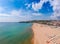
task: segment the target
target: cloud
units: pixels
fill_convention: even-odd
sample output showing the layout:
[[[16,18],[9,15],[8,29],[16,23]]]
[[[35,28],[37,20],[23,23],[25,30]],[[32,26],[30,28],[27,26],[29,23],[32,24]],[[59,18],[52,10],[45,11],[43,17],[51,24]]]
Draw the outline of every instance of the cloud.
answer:
[[[41,0],[39,1],[41,2],[37,3],[32,2],[32,9],[36,11],[37,11],[42,8],[42,5],[48,1],[50,2],[51,6],[53,6],[53,10],[54,10],[58,7],[57,6],[60,6],[60,0]],[[59,8],[60,8],[60,7],[59,7]]]
[[[59,16],[60,18],[60,8],[57,13],[57,9],[50,17],[51,19],[56,20],[60,20]]]
[[[18,22],[19,20],[17,18],[9,16],[6,17],[6,16],[3,17],[2,15],[0,18],[0,22]]]
[[[34,3],[33,1],[32,5],[32,9],[36,11],[37,11],[43,7],[41,6],[45,3],[43,2],[47,2],[49,0],[40,0],[40,2],[38,3]]]
[[[53,10],[55,11],[55,10],[60,8],[60,0],[52,0],[54,1],[50,0],[49,0],[51,5],[53,6]]]
[[[60,15],[60,0],[39,0],[41,1],[37,3],[32,2],[31,6],[32,4],[32,9],[35,11],[39,11],[39,9],[41,9],[43,4],[47,2],[48,1],[50,2],[51,6],[53,6],[53,11],[54,11],[50,17],[52,19],[60,19],[58,18]],[[29,8],[30,6],[30,4],[26,4],[28,5]],[[34,15],[36,15],[35,13]]]
[[[0,2],[5,6],[3,7],[0,6],[0,22],[4,21],[3,22],[13,22],[13,21],[16,22],[16,21],[27,21],[27,20],[32,20],[35,19],[35,18],[38,19],[37,17],[39,16],[39,17],[41,17],[43,14],[39,13],[38,12],[36,13],[31,11],[27,9],[27,10],[24,10],[24,9],[19,9],[19,10],[17,10],[19,8],[15,9],[15,7],[13,3],[14,2],[14,0],[8,0],[8,1],[6,0],[7,3],[6,4],[7,4],[7,6],[6,5],[4,5],[5,3]],[[47,0],[42,0],[39,3],[34,3],[34,2],[32,2],[32,5],[29,3],[29,4],[25,4],[27,6],[27,8],[30,8],[31,5],[33,10],[37,11],[42,8],[41,8],[44,2],[46,2]],[[11,1],[12,4],[11,5],[9,5]],[[24,6],[22,5],[22,6]],[[10,6],[8,7],[8,6]],[[12,7],[10,8],[10,7]],[[13,6],[14,6],[14,7]],[[32,19],[33,18],[33,19]],[[40,19],[40,18],[39,19]]]
[[[12,10],[8,12],[10,13],[0,13],[0,22],[16,22],[23,21],[34,20],[34,18],[38,19],[35,17],[42,16],[42,14],[40,13],[36,13],[29,10],[28,11],[20,9],[18,10]],[[32,18],[33,18],[33,19],[32,20]]]
[[[19,22],[19,21],[27,21],[27,20],[32,20],[32,18],[33,16],[39,16],[39,14],[38,13],[34,13],[30,11],[22,10],[23,9],[15,10],[14,8],[13,10],[9,11],[8,13],[5,13],[6,12],[6,9],[2,7],[1,7],[2,8],[0,13],[0,22]],[[4,12],[3,11],[4,11]],[[3,12],[3,13],[2,13]]]
[[[44,14],[38,13],[32,13],[33,16],[42,16]]]
[[[53,13],[50,17],[51,17],[51,19],[59,20],[60,18],[59,19],[60,15],[60,0],[52,0],[54,1],[50,1],[50,2],[53,7],[54,12]]]
[[[0,6],[0,22],[13,22],[24,21],[25,19],[25,21],[30,19],[30,15],[27,15],[27,12],[21,9],[17,10],[13,9],[14,10],[9,11],[5,8]],[[9,12],[6,12],[7,11]],[[26,15],[25,16],[25,14],[26,14]]]
[[[42,8],[43,3],[47,2],[48,1],[50,2],[51,6],[53,6],[53,11],[54,11],[50,17],[52,19],[60,19],[58,18],[60,15],[60,0],[39,0],[41,1],[38,3],[34,3],[33,1],[32,5],[32,9],[36,11],[37,11]]]
[[[0,12],[0,17],[3,16],[11,16],[9,14],[1,13]]]

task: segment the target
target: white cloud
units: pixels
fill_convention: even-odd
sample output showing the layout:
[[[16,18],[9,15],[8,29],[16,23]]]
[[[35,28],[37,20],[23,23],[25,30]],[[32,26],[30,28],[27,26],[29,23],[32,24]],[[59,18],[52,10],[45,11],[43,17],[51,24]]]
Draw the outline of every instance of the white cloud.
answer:
[[[21,10],[22,9],[18,10],[12,10],[8,12],[10,13],[0,13],[0,22],[13,22],[24,21],[31,20],[31,17],[33,16],[31,16],[29,11]],[[5,11],[6,11],[6,10],[5,9]]]
[[[21,10],[13,10],[9,13],[14,16],[18,16],[21,15],[22,11],[21,13]]]
[[[42,8],[43,3],[49,1],[47,0],[40,0],[40,2],[38,3],[32,3],[32,9],[36,11],[37,11]]]
[[[54,12],[51,16],[50,15],[51,19],[55,19],[58,20],[60,18],[58,18],[60,15],[60,0],[52,0],[54,1],[50,1],[50,2],[53,7]]]
[[[51,5],[53,6],[53,10],[55,11],[55,10],[60,8],[60,0],[52,0],[54,1],[50,0],[49,0]]]
[[[4,16],[0,17],[0,22],[16,22],[20,21],[15,18],[10,16],[5,17],[7,16],[3,17]]]
[[[25,15],[21,15],[19,16],[6,14],[0,14],[0,22],[15,22],[24,21],[31,20],[31,16]]]
[[[60,11],[56,12],[57,10],[50,16],[52,20],[53,19],[58,20],[59,18],[57,17],[60,17]]]
[[[60,16],[60,0],[41,0],[39,1],[41,2],[37,3],[32,2],[32,9],[36,11],[40,11],[38,10],[41,9],[43,4],[44,3],[48,1],[50,2],[51,6],[53,6],[53,11],[54,11],[52,15],[49,17],[52,19],[59,19],[56,17]]]
[[[9,14],[1,13],[0,12],[0,17],[3,16],[11,16]]]
[[[44,14],[38,13],[32,13],[33,16],[42,16]]]
[[[52,7],[53,5],[53,8],[54,12],[57,7],[60,8],[60,0],[41,0],[39,1],[41,2],[37,3],[32,2],[32,8],[36,11],[37,11],[42,8],[42,6],[45,2],[49,1],[51,5]]]
[[[34,13],[30,11],[20,10],[22,9],[18,10],[14,10],[10,11],[10,13],[9,14],[5,13],[0,13],[0,22],[15,22],[22,21],[33,20],[32,18],[34,17],[35,18],[34,16],[39,17],[37,16],[42,16],[42,14],[38,13]]]

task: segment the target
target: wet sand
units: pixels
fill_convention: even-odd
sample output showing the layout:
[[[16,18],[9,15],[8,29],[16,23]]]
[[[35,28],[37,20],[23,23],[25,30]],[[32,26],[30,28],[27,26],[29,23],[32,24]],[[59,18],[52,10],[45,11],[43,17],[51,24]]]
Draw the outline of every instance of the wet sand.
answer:
[[[56,27],[43,24],[33,23],[33,24],[32,28],[34,35],[33,39],[35,41],[32,43],[37,44],[60,44],[60,27],[56,28]]]

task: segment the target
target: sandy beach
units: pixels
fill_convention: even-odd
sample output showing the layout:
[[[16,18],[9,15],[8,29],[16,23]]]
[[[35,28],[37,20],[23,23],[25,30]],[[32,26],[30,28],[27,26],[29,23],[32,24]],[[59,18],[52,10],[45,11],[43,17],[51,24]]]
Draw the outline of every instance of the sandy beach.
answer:
[[[33,40],[34,38],[34,44],[60,44],[60,27],[57,27],[57,28],[53,26],[45,25],[45,24],[33,23],[32,29],[34,34]]]

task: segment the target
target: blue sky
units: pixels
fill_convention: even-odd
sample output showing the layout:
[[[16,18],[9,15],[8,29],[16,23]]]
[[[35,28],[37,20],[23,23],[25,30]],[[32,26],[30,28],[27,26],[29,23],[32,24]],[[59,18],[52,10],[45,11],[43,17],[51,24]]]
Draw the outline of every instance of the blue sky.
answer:
[[[60,18],[60,4],[59,6],[60,0],[0,0],[0,21],[3,22],[15,22],[22,21],[35,20],[56,20],[54,19],[59,20]]]

